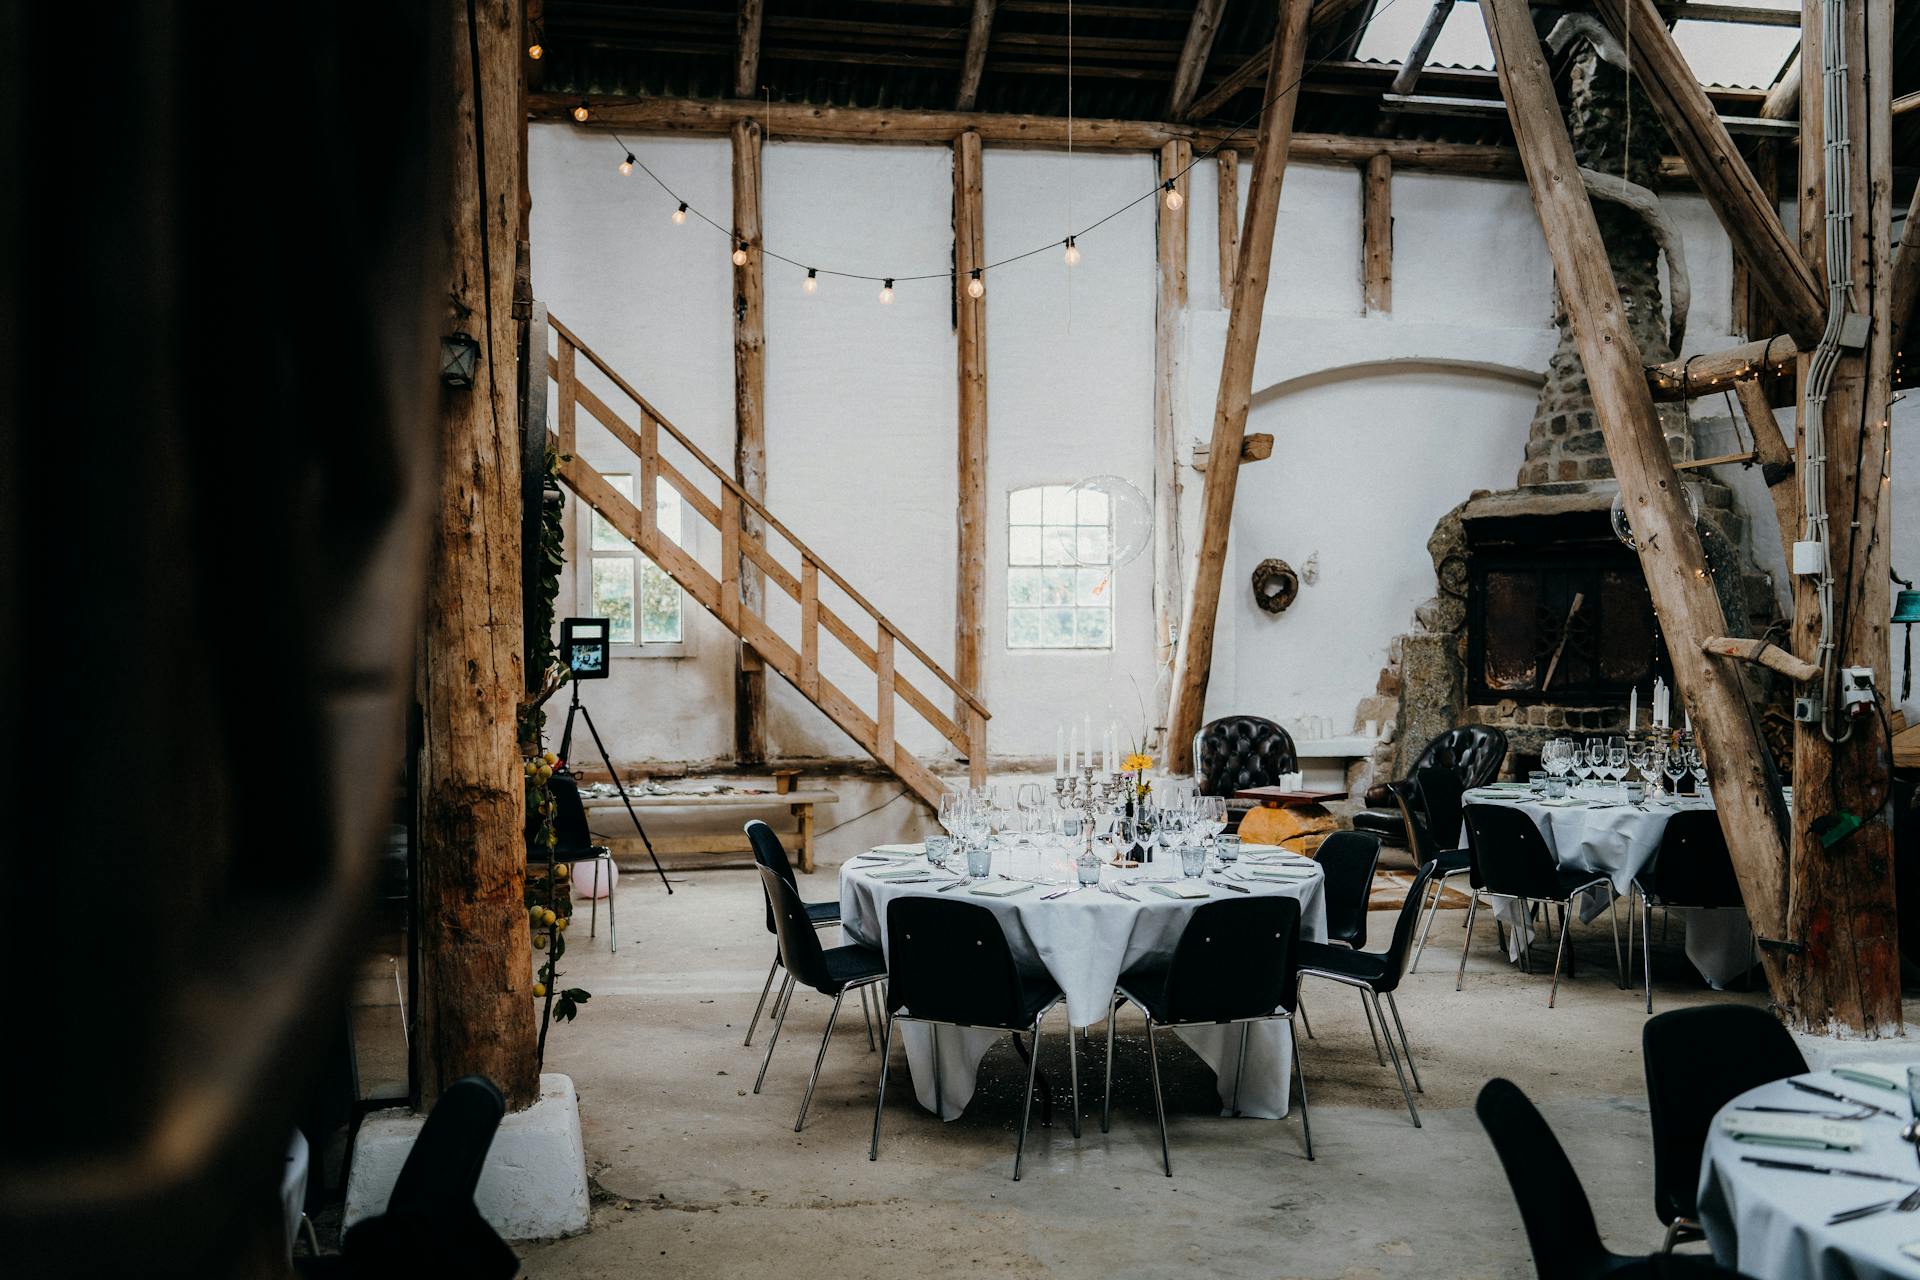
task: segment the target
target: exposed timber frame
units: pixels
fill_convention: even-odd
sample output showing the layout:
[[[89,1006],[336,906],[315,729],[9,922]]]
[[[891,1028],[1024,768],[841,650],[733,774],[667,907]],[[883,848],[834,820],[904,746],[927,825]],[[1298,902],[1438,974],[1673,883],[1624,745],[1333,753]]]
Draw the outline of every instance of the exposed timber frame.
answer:
[[[1154,608],[1157,672],[1169,669],[1179,633],[1182,559],[1179,520],[1180,480],[1176,418],[1182,349],[1182,322],[1188,303],[1189,194],[1188,169],[1192,162],[1192,147],[1183,140],[1166,143],[1158,154],[1161,182],[1171,181],[1181,200],[1178,209],[1170,209],[1164,197],[1157,202],[1157,297],[1156,301],[1153,458],[1154,476]],[[1155,729],[1164,729],[1166,705],[1157,695],[1154,702]]]
[[[764,0],[738,0],[736,19],[736,45],[734,93],[737,98],[753,98],[759,91],[758,79],[764,11]]]
[[[1220,149],[1215,156],[1217,169],[1216,196],[1218,268],[1221,309],[1231,311],[1238,257],[1240,217],[1238,193],[1239,152],[1231,149]]]
[[[1387,314],[1392,309],[1393,237],[1392,193],[1392,160],[1380,153],[1369,159],[1364,170],[1362,189],[1362,293],[1366,313]]]
[[[985,693],[987,518],[986,480],[988,443],[986,323],[986,298],[969,294],[973,271],[984,264],[984,210],[981,138],[969,131],[954,140],[953,221],[955,244],[955,307],[958,385],[957,389],[955,679],[974,696],[955,695],[954,716],[967,727],[968,742],[984,742],[984,723],[974,706]],[[985,785],[986,760],[983,752],[968,756],[972,785]]]
[[[1290,147],[1299,80],[1308,36],[1309,0],[1280,0],[1278,30],[1272,48],[1268,83],[1290,87],[1267,104],[1262,117],[1217,396],[1209,457],[1224,460],[1239,455],[1251,402],[1252,377],[1270,271],[1278,208]],[[1191,770],[1192,740],[1200,727],[1210,675],[1212,652],[1239,466],[1209,466],[1204,484],[1199,545],[1176,651],[1166,749],[1169,765],[1176,773]]]
[[[1180,119],[1196,95],[1207,65],[1225,7],[1225,0],[1196,0],[1194,11],[1176,69],[1167,105],[1168,119]]]
[[[1639,545],[1640,562],[1670,647],[1678,686],[1706,747],[1713,788],[1748,912],[1760,937],[1779,938],[1786,870],[1785,814],[1739,677],[1703,651],[1700,641],[1727,634],[1721,605],[1709,574],[1698,533],[1686,507],[1591,205],[1580,176],[1540,42],[1525,0],[1482,0],[1481,6],[1533,200],[1541,219],[1562,301],[1593,393],[1599,421]],[[1763,953],[1770,978],[1778,988],[1778,956]]]
[[[955,100],[955,110],[968,112],[974,108],[983,74],[990,41],[997,0],[973,0],[967,38]]]
[[[765,499],[766,437],[765,408],[766,370],[761,200],[762,136],[758,122],[740,120],[731,129],[733,217],[735,241],[748,247],[745,263],[733,266],[735,407],[734,476],[746,493],[762,503]],[[738,763],[757,765],[767,760],[767,699],[764,664],[744,638],[739,642],[735,686],[735,756]],[[757,614],[764,610],[764,577],[744,550],[737,555],[741,603]],[[750,511],[742,513],[742,531],[751,537],[762,537],[762,528]]]

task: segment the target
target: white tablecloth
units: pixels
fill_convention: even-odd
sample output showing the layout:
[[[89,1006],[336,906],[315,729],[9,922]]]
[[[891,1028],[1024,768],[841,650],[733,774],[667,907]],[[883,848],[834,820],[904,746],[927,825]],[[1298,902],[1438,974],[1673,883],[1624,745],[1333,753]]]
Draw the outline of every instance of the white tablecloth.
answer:
[[[1000,918],[1017,961],[1042,964],[1064,993],[1068,1019],[1075,1028],[1103,1024],[1120,973],[1144,957],[1173,951],[1194,907],[1204,900],[1172,900],[1143,883],[1124,887],[1138,902],[1089,889],[1049,902],[1042,897],[1060,886],[1041,886],[1007,899],[979,897],[962,888],[948,895],[986,906]],[[919,1102],[948,1120],[958,1117],[973,1094],[979,1061],[1005,1032],[939,1027],[942,1105],[936,1109],[933,1072],[934,1026],[903,1021],[899,1027]],[[1247,1077],[1239,1096],[1241,1114],[1275,1119],[1288,1113],[1293,1040],[1286,1022],[1252,1023],[1246,1056]],[[897,895],[935,893],[943,881],[904,885],[873,879],[870,873],[883,864],[849,862],[840,873],[842,927],[851,939],[886,949],[886,905]],[[1241,1033],[1237,1026],[1185,1029],[1177,1032],[1216,1072],[1223,1108],[1231,1102]],[[1327,923],[1322,877],[1317,866],[1311,880],[1245,884],[1252,893],[1292,896],[1302,903],[1301,936],[1311,941],[1324,937]],[[1110,867],[1102,875],[1109,884],[1131,875]],[[1241,897],[1229,890],[1214,889],[1212,900]],[[1060,1028],[1057,1010],[1048,1021]]]
[[[1716,1260],[1758,1280],[1876,1280],[1920,1276],[1920,1257],[1901,1253],[1910,1244],[1920,1256],[1920,1214],[1885,1213],[1830,1228],[1825,1221],[1833,1212],[1901,1197],[1911,1187],[1873,1180],[1765,1168],[1743,1161],[1744,1155],[1890,1174],[1920,1182],[1920,1164],[1914,1149],[1900,1138],[1900,1122],[1884,1116],[1861,1121],[1866,1140],[1857,1151],[1804,1150],[1735,1141],[1722,1131],[1717,1116],[1705,1148],[1698,1199],[1701,1220]],[[1843,1105],[1798,1092],[1781,1080],[1738,1095],[1728,1106],[1759,1105],[1844,1110]],[[1824,1072],[1801,1077],[1825,1088],[1903,1112],[1907,1106],[1901,1094],[1844,1080]]]
[[[1618,895],[1628,897],[1635,877],[1654,859],[1672,814],[1686,810],[1712,811],[1712,802],[1695,799],[1648,801],[1639,806],[1603,801],[1550,802],[1537,799],[1516,788],[1485,788],[1466,793],[1464,803],[1495,803],[1519,808],[1532,818],[1559,865],[1605,875]],[[1674,910],[1685,924],[1687,957],[1716,989],[1746,973],[1752,964],[1749,922],[1743,909]],[[1499,912],[1510,928],[1510,949],[1515,959],[1530,937],[1516,905],[1507,900]],[[1606,898],[1597,891],[1582,905],[1582,920],[1590,920],[1607,907]],[[1463,827],[1461,842],[1464,847],[1468,837]]]

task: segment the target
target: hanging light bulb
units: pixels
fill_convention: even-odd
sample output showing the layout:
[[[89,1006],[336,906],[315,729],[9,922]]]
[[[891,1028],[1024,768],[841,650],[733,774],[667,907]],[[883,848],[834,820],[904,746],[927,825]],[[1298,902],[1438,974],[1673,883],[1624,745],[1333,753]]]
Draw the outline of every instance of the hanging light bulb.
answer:
[[[809,268],[803,284],[803,291],[809,295],[816,291],[818,283],[816,269]]]
[[[623,176],[630,175],[633,170],[635,162],[635,157],[630,153],[628,153],[618,167],[619,171]]]
[[[1171,211],[1178,211],[1184,204],[1184,196],[1177,190],[1173,179],[1168,179],[1163,184],[1166,192],[1165,199],[1165,207]]]
[[[1073,236],[1068,236],[1065,241],[1064,262],[1070,266],[1078,264],[1082,258]]]
[[[967,286],[967,292],[969,296],[976,299],[982,297],[984,293],[984,285],[981,268],[974,268],[971,272],[971,277]]]
[[[527,52],[528,57],[532,60],[539,60],[543,57],[544,51],[543,46],[537,39],[529,45]]]
[[[572,111],[572,115],[576,122],[584,123],[589,119],[590,111],[588,102],[583,99]]]
[[[735,266],[745,266],[748,261],[748,244],[744,240],[739,242],[732,254],[732,261]]]
[[[688,205],[684,202],[680,202],[675,212],[671,215],[671,219],[676,225],[685,223],[687,217]]]
[[[894,297],[893,278],[886,278],[878,295],[879,302],[884,305],[890,305]]]

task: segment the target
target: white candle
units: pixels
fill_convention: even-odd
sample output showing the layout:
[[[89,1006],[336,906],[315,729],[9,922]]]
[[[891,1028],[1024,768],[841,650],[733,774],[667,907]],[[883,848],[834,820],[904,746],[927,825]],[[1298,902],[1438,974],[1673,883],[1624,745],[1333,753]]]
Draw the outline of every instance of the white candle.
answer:
[[[1070,727],[1069,731],[1067,761],[1069,774],[1077,768],[1076,757],[1078,750],[1078,727]]]
[[[1685,708],[1683,704],[1684,726],[1687,732],[1691,732],[1691,722],[1690,709]]]
[[[1631,689],[1630,695],[1629,733],[1637,731],[1637,718],[1638,696],[1637,685]]]
[[[1063,725],[1056,725],[1056,760],[1055,777],[1064,776],[1066,772],[1065,754],[1066,742],[1066,732]]]
[[[1084,763],[1085,767],[1092,767],[1094,763],[1094,756],[1095,740],[1092,733],[1090,715],[1083,713],[1083,740],[1085,745],[1086,757]]]

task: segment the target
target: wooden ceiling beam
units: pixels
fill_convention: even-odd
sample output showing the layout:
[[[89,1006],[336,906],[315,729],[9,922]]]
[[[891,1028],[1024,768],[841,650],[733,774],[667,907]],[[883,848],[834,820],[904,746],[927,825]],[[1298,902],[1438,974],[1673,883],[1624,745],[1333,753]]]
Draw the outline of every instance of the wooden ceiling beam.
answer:
[[[1179,118],[1187,120],[1198,120],[1214,113],[1238,92],[1257,83],[1264,83],[1270,63],[1271,44],[1256,51],[1231,72],[1216,86],[1190,105]],[[1310,14],[1308,30],[1309,39],[1357,7],[1360,0],[1317,0]]]
[[[759,92],[759,71],[764,10],[763,0],[738,0],[736,19],[736,53],[734,87],[735,97],[752,98]]]
[[[955,110],[968,111],[974,108],[985,65],[996,4],[996,0],[973,0],[966,47],[963,55],[960,79],[956,94]]]
[[[1179,119],[1197,94],[1220,24],[1226,0],[1197,0],[1168,98],[1167,119]]]
[[[1889,314],[1895,351],[1899,351],[1910,336],[1910,328],[1915,312],[1916,297],[1920,295],[1920,184],[1917,184],[1903,223],[1901,239],[1894,249],[1889,276]]]

